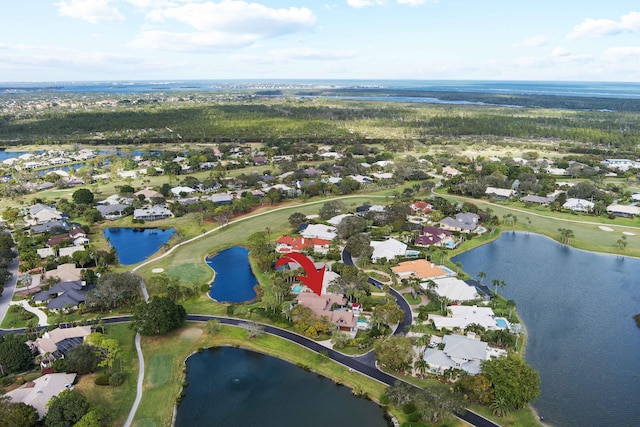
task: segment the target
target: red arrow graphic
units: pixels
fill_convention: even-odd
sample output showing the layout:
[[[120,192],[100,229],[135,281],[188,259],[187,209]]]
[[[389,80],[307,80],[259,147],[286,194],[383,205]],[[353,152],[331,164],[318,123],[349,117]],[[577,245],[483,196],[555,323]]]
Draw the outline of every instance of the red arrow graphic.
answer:
[[[291,252],[278,260],[275,266],[278,267],[291,261],[298,263],[304,270],[307,276],[297,276],[296,278],[303,283],[319,296],[321,296],[324,273],[327,266],[323,266],[321,270],[317,270],[313,262],[308,257],[301,253],[295,252]]]

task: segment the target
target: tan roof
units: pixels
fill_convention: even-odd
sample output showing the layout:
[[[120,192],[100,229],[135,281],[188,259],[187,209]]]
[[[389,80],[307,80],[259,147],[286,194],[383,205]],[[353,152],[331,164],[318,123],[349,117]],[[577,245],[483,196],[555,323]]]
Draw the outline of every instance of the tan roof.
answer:
[[[72,281],[76,281],[81,280],[81,269],[76,267],[74,263],[60,264],[56,269],[48,271],[45,274],[46,277],[58,277],[61,282]]]
[[[48,352],[52,353],[58,350],[56,343],[68,338],[85,337],[91,333],[91,326],[77,326],[79,327],[65,328],[59,328],[46,332],[42,337],[37,339],[35,343],[41,353],[43,354]]]
[[[23,386],[5,394],[9,396],[12,402],[17,403],[21,402],[34,407],[42,419],[46,412],[46,405],[52,397],[56,396],[61,392],[71,386],[75,380],[77,374],[73,373],[56,373],[45,375],[36,379],[32,382],[25,383]]]
[[[403,262],[398,265],[399,266],[392,267],[392,271],[401,277],[413,276],[422,279],[429,279],[441,277],[446,277],[446,272],[433,263],[423,259],[409,261]]]
[[[148,188],[147,188],[134,193],[135,196],[141,195],[140,194],[144,195],[146,199],[150,199],[155,197],[159,198],[163,197],[162,194],[152,189]]]

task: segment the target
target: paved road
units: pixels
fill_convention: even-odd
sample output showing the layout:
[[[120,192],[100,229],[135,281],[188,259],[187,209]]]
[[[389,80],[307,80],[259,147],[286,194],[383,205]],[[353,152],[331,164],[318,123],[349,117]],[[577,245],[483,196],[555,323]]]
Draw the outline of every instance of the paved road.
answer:
[[[0,298],[0,322],[3,320],[7,312],[15,290],[16,285],[19,275],[18,273],[19,257],[16,256],[11,262],[8,267],[8,270],[13,276],[11,280],[5,283],[4,290]]]

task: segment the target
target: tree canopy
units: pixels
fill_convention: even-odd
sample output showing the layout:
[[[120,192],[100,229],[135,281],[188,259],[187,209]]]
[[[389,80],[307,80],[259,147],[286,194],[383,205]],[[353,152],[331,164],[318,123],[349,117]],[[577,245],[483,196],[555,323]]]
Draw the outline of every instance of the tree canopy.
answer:
[[[163,296],[155,296],[147,303],[141,302],[135,306],[133,311],[131,327],[142,335],[160,335],[165,334],[181,326],[184,322],[186,316],[186,312],[183,306],[176,303],[167,297]]]
[[[77,204],[89,205],[93,203],[94,199],[94,195],[90,189],[84,188],[80,188],[73,193],[72,196],[73,201]]]
[[[102,310],[107,310],[124,306],[136,301],[139,297],[140,291],[140,283],[142,279],[138,275],[128,272],[123,273],[105,273],[99,277],[96,288],[89,292],[87,298],[87,305]]]
[[[377,343],[375,347],[375,356],[378,363],[383,366],[394,371],[403,372],[409,369],[413,360],[413,351],[411,341],[405,337],[397,335],[393,335]]]
[[[38,412],[34,407],[21,402],[16,403],[12,403],[7,396],[0,398],[0,425],[14,427],[34,427],[38,426],[39,416]]]
[[[48,408],[44,424],[47,427],[71,427],[83,417],[90,410],[90,405],[86,398],[80,393],[70,390],[64,390],[57,396],[52,398],[47,405]]]
[[[520,409],[525,406],[528,402],[535,400],[540,392],[539,388],[540,380],[538,373],[530,366],[525,363],[521,356],[515,353],[511,353],[506,357],[499,358],[483,361],[481,367],[482,374],[492,383],[496,399],[504,399],[512,409]]]
[[[33,356],[28,346],[25,344],[23,339],[19,335],[9,334],[0,345],[0,364],[5,373],[25,371],[31,367],[33,362]]]

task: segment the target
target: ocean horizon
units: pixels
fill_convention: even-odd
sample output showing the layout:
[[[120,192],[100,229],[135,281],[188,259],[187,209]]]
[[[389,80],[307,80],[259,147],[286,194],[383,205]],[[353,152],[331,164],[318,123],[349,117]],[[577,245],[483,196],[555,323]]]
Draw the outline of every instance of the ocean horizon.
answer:
[[[36,92],[79,93],[105,93],[124,94],[131,93],[204,91],[253,90],[321,89],[346,89],[359,90],[383,89],[399,91],[481,93],[499,95],[536,95],[582,97],[593,97],[627,99],[640,99],[640,82],[544,81],[504,80],[393,80],[321,79],[236,79],[186,80],[177,79],[173,80],[115,80],[24,82],[0,82],[0,95],[7,95]]]

